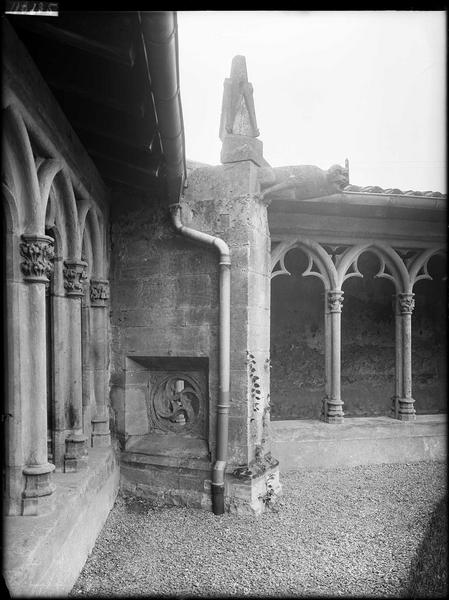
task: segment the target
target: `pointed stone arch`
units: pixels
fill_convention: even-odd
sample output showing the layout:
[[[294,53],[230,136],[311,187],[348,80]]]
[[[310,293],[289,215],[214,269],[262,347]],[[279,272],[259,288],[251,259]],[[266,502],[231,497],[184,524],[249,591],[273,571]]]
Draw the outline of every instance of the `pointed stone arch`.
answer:
[[[357,262],[360,256],[367,251],[373,252],[379,259],[381,263],[379,272],[374,276],[386,278],[392,280],[395,286],[397,293],[404,292],[409,288],[409,275],[406,267],[403,261],[397,252],[390,246],[378,241],[359,244],[351,247],[346,250],[337,261],[338,287],[340,289],[349,277],[357,276],[362,277],[363,275],[358,271]],[[354,268],[354,272],[348,272],[352,265]],[[392,273],[386,273],[385,268],[389,268]]]
[[[2,195],[3,213],[3,217],[5,220],[6,232],[10,234],[17,231],[19,226],[19,213],[18,208],[15,197],[13,193],[4,181],[2,184]]]
[[[3,110],[3,160],[2,169],[4,179],[14,196],[18,200],[19,226],[23,233],[30,234],[43,233],[44,212],[41,207],[39,184],[34,157],[28,132],[23,119],[15,106],[11,104]]]
[[[61,162],[57,159],[43,159],[37,169],[37,173],[39,184],[41,207],[42,205],[42,214],[45,215],[45,219],[47,219],[47,205],[49,201],[50,192],[55,176],[62,168]]]
[[[104,277],[104,263],[103,238],[97,213],[93,207],[90,207],[85,215],[84,226],[84,231],[88,231],[92,255],[92,265],[90,269],[93,278]]]
[[[297,238],[279,243],[272,251],[272,258],[271,265],[272,273],[271,278],[284,274],[291,275],[285,267],[284,261],[288,252],[294,248],[299,248],[305,252],[309,260],[309,264],[302,276],[316,276],[322,280],[325,290],[335,289],[337,285],[337,272],[331,259],[322,246],[318,242],[302,236]],[[314,263],[318,267],[318,271],[312,271]],[[281,268],[276,271],[274,270],[278,262]]]
[[[72,183],[69,176],[65,170],[61,170],[56,173],[53,181],[53,185],[55,189],[58,205],[58,210],[61,220],[61,226],[60,230],[66,232],[66,250],[67,254],[65,258],[75,259],[80,257],[81,251],[81,239],[78,221],[78,209]]]

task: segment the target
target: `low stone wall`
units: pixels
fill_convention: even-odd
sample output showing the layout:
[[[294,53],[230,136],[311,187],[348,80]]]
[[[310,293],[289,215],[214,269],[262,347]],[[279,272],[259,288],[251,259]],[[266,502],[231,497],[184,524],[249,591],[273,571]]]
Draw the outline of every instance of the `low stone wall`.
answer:
[[[3,574],[11,597],[59,597],[68,595],[87,559],[114,503],[118,491],[119,481],[119,467],[115,451],[111,448],[90,448],[89,453],[89,465],[86,470],[75,473],[54,473],[54,480],[56,491],[49,498],[43,514],[35,517],[12,516],[4,518],[4,543],[9,552],[4,556]]]
[[[337,426],[318,421],[279,421],[271,424],[273,451],[279,459],[281,472],[292,470],[313,470],[373,464],[415,462],[429,460],[444,461],[447,457],[447,415],[418,415],[416,421],[404,422],[387,417],[349,418]]]

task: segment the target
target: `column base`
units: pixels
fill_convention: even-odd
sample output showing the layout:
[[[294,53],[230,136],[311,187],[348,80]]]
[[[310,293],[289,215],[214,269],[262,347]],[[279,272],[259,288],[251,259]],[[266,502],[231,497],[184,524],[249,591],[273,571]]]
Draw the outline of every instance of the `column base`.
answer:
[[[405,421],[416,421],[416,412],[414,408],[414,400],[407,398],[395,398],[396,403],[394,408],[392,408],[392,416],[398,420]]]
[[[74,434],[66,439],[66,453],[64,457],[64,472],[77,472],[88,467],[87,437],[81,434]]]
[[[343,413],[338,415],[332,416],[322,416],[321,420],[324,422],[329,423],[335,424],[344,423],[344,417]]]
[[[111,435],[109,429],[109,419],[102,417],[97,417],[91,420],[92,426],[91,443],[92,447],[107,447],[111,445]]]
[[[50,462],[42,465],[31,465],[27,466],[22,470],[26,480],[26,485],[22,495],[22,516],[34,516],[42,513],[43,498],[50,495],[54,492],[55,487],[51,480],[51,475],[55,468]]]
[[[391,409],[390,414],[391,418],[398,419],[399,409],[399,396],[392,396],[391,399]]]
[[[282,487],[279,481],[279,462],[268,454],[260,462],[256,462],[247,467],[240,467],[236,469],[231,473],[226,473],[224,505],[225,503],[225,511],[236,514],[251,514],[258,515],[264,512],[268,509],[276,509],[275,506],[277,499],[282,493]]]
[[[96,448],[99,447],[109,447],[111,444],[111,435],[108,431],[107,433],[92,433],[91,436],[91,443],[92,447]]]
[[[320,417],[321,420],[327,423],[333,423],[335,424],[344,422],[344,414],[342,408],[344,402],[333,400],[326,396],[323,400],[322,407],[322,411]]]

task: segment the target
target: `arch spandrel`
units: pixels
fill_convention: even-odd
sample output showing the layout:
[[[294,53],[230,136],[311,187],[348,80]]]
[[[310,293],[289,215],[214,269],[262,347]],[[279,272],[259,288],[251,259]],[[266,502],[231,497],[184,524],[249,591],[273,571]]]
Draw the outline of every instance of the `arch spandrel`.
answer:
[[[408,292],[412,293],[414,285],[419,281],[425,279],[432,280],[432,276],[428,273],[428,263],[433,256],[439,255],[446,256],[447,251],[445,247],[441,246],[430,248],[423,251],[413,258],[409,267],[410,281],[410,287]]]

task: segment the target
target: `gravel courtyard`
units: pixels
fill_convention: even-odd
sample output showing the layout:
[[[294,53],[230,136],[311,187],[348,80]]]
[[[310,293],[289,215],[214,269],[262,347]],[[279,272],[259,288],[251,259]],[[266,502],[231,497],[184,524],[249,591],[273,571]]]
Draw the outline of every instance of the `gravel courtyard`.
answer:
[[[71,592],[71,596],[221,596],[354,596],[397,597],[403,595],[409,578],[411,563],[423,538],[433,510],[446,492],[446,464],[431,462],[392,464],[346,468],[329,471],[287,473],[282,475],[283,495],[277,503],[278,512],[270,511],[260,517],[224,515],[217,517],[206,511],[181,508],[153,508],[146,502],[119,496],[93,551]]]

